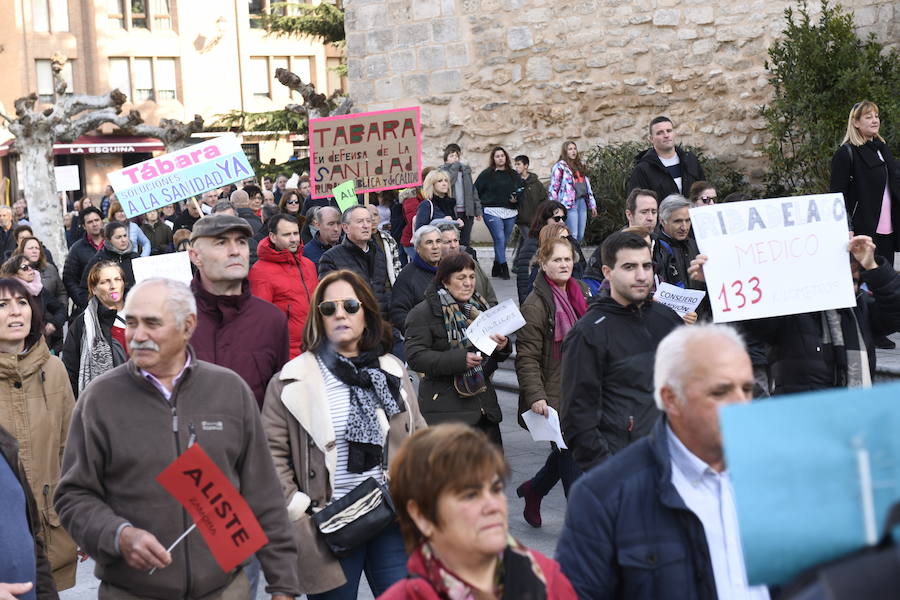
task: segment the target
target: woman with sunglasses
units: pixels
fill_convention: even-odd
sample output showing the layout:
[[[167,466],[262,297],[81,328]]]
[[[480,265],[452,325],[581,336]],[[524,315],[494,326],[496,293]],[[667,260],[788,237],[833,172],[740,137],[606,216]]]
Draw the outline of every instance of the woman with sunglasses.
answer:
[[[25,287],[40,307],[43,326],[43,334],[49,339],[57,332],[62,333],[67,314],[67,307],[63,304],[44,286],[38,267],[23,254],[15,253],[0,268],[0,275],[16,279]]]
[[[294,189],[286,189],[282,195],[279,206],[282,213],[293,215],[298,218],[301,216],[302,200],[298,190]]]
[[[0,287],[0,406],[0,427],[14,435],[20,448],[20,456],[39,512],[44,541],[57,589],[62,590],[74,587],[77,557],[75,544],[61,526],[53,505],[53,498],[60,476],[62,452],[66,442],[74,399],[64,368],[57,357],[51,355],[43,335],[42,307],[30,284],[20,274],[8,277],[8,269],[4,263]],[[15,255],[13,265],[30,264],[20,255]],[[25,548],[18,548],[11,556],[25,558]],[[12,568],[11,561],[4,559],[4,569]],[[4,514],[3,519],[9,523],[10,515]],[[45,597],[57,598],[55,591]],[[4,511],[12,509],[4,503]]]
[[[699,207],[716,204],[717,199],[717,195],[715,187],[710,183],[706,181],[696,181],[691,186],[689,194],[689,199],[692,207]]]
[[[43,245],[36,237],[26,237],[19,242],[18,253],[24,255],[35,267],[40,275],[44,289],[57,300],[65,312],[64,318],[68,318],[68,304],[69,298],[57,267],[47,259]],[[59,351],[62,341],[63,331],[52,326],[46,330],[51,331],[47,336],[47,341],[52,350]]]
[[[547,225],[565,222],[567,210],[561,203],[555,201],[543,201],[535,209],[535,215],[529,228],[527,237],[523,241],[515,258],[514,267],[516,274],[519,304],[523,303],[531,290],[530,275],[531,263],[538,247],[538,238],[541,230]]]
[[[386,469],[403,440],[425,425],[404,364],[389,352],[394,345],[390,326],[381,319],[378,303],[365,280],[347,269],[327,273],[315,290],[311,304],[316,307],[307,320],[303,338],[305,352],[288,363],[269,383],[261,417],[281,483],[299,552],[297,571],[302,590],[310,600],[356,599],[363,571],[376,597],[405,575],[406,555],[398,526],[394,523],[375,533],[344,557],[338,559],[328,548],[311,516],[372,478],[384,484]]]
[[[504,335],[491,335],[497,347],[489,356],[484,356],[467,338],[466,329],[479,314],[488,309],[488,302],[476,291],[474,261],[468,253],[460,252],[445,257],[439,262],[433,284],[425,292],[425,299],[411,310],[406,319],[405,345],[408,364],[411,369],[424,374],[419,384],[419,395],[423,400],[422,410],[427,422],[433,424],[455,421],[465,423],[485,432],[496,445],[503,448],[499,425],[502,415],[490,377],[501,362],[510,356],[513,346]]]

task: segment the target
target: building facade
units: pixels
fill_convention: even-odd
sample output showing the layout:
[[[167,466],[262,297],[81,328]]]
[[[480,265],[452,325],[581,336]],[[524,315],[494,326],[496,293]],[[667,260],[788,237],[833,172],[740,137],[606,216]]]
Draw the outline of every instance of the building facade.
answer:
[[[440,164],[442,147],[452,141],[462,145],[465,159],[479,168],[486,165],[489,148],[502,144],[511,154],[530,154],[533,171],[546,178],[564,140],[572,139],[583,149],[599,144],[646,139],[648,122],[661,113],[673,119],[682,142],[703,147],[710,155],[731,161],[753,180],[762,176],[765,124],[758,111],[771,95],[764,66],[768,48],[784,28],[784,10],[798,3],[785,0],[639,0],[345,0],[349,89],[358,110],[371,110],[422,105],[424,165]],[[843,6],[853,11],[860,35],[874,33],[880,42],[896,45],[900,39],[900,4],[895,0],[842,0]],[[812,13],[817,14],[819,2],[809,2]]]
[[[58,52],[68,58],[62,73],[71,92],[101,95],[116,87],[129,97],[123,110],[137,109],[148,124],[157,124],[162,117],[188,121],[199,113],[209,125],[219,115],[235,110],[254,112],[275,110],[303,100],[274,79],[275,68],[288,68],[326,94],[346,86],[334,69],[341,63],[341,50],[317,40],[269,37],[259,26],[259,15],[268,8],[270,0],[7,0],[0,3],[0,70],[6,74],[0,97],[4,113],[12,116],[14,99],[36,92],[43,103],[52,100],[51,58]],[[107,172],[144,160],[163,148],[157,140],[117,136],[108,127],[93,135],[55,148],[56,163],[80,165],[81,191],[95,197],[105,191]],[[242,133],[245,153],[263,162],[282,162],[305,151],[306,140],[289,132]],[[19,184],[14,161],[7,155],[8,141],[0,150],[5,175],[12,179],[14,191]]]

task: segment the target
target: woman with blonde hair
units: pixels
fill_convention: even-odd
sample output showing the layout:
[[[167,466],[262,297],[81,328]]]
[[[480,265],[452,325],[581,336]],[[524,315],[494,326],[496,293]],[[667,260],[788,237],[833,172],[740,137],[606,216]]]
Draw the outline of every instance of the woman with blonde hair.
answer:
[[[418,206],[416,213],[414,231],[439,219],[454,221],[461,228],[464,224],[461,219],[456,218],[456,201],[450,194],[450,177],[445,171],[433,170],[426,177],[423,186],[423,195],[424,199]]]

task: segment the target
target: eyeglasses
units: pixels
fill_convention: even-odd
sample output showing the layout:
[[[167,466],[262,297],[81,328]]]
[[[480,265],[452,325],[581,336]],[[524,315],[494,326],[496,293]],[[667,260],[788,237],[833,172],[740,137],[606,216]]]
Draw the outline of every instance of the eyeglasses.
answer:
[[[560,222],[564,221],[565,217],[560,215],[556,215],[549,217],[556,222]]]
[[[714,203],[717,198],[718,197],[714,195],[712,196],[702,196],[698,199],[703,203],[706,204],[710,204]]]
[[[333,316],[336,312],[339,302],[342,305],[344,310],[348,315],[357,313],[362,306],[358,300],[350,298],[336,301],[323,301],[318,306],[319,311],[323,316],[328,317]]]
[[[294,204],[299,204],[299,200],[293,199],[294,200],[289,200],[285,203],[289,205]]]
[[[23,263],[19,268],[19,270],[27,272],[30,271],[34,270],[33,266],[29,263]]]

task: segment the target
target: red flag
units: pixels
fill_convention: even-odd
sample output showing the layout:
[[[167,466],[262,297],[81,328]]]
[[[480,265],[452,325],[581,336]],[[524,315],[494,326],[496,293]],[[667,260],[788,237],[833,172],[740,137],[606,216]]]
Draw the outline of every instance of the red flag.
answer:
[[[225,572],[229,572],[267,543],[268,539],[248,504],[223,473],[198,444],[194,444],[158,475],[157,481],[188,511],[219,565]]]

